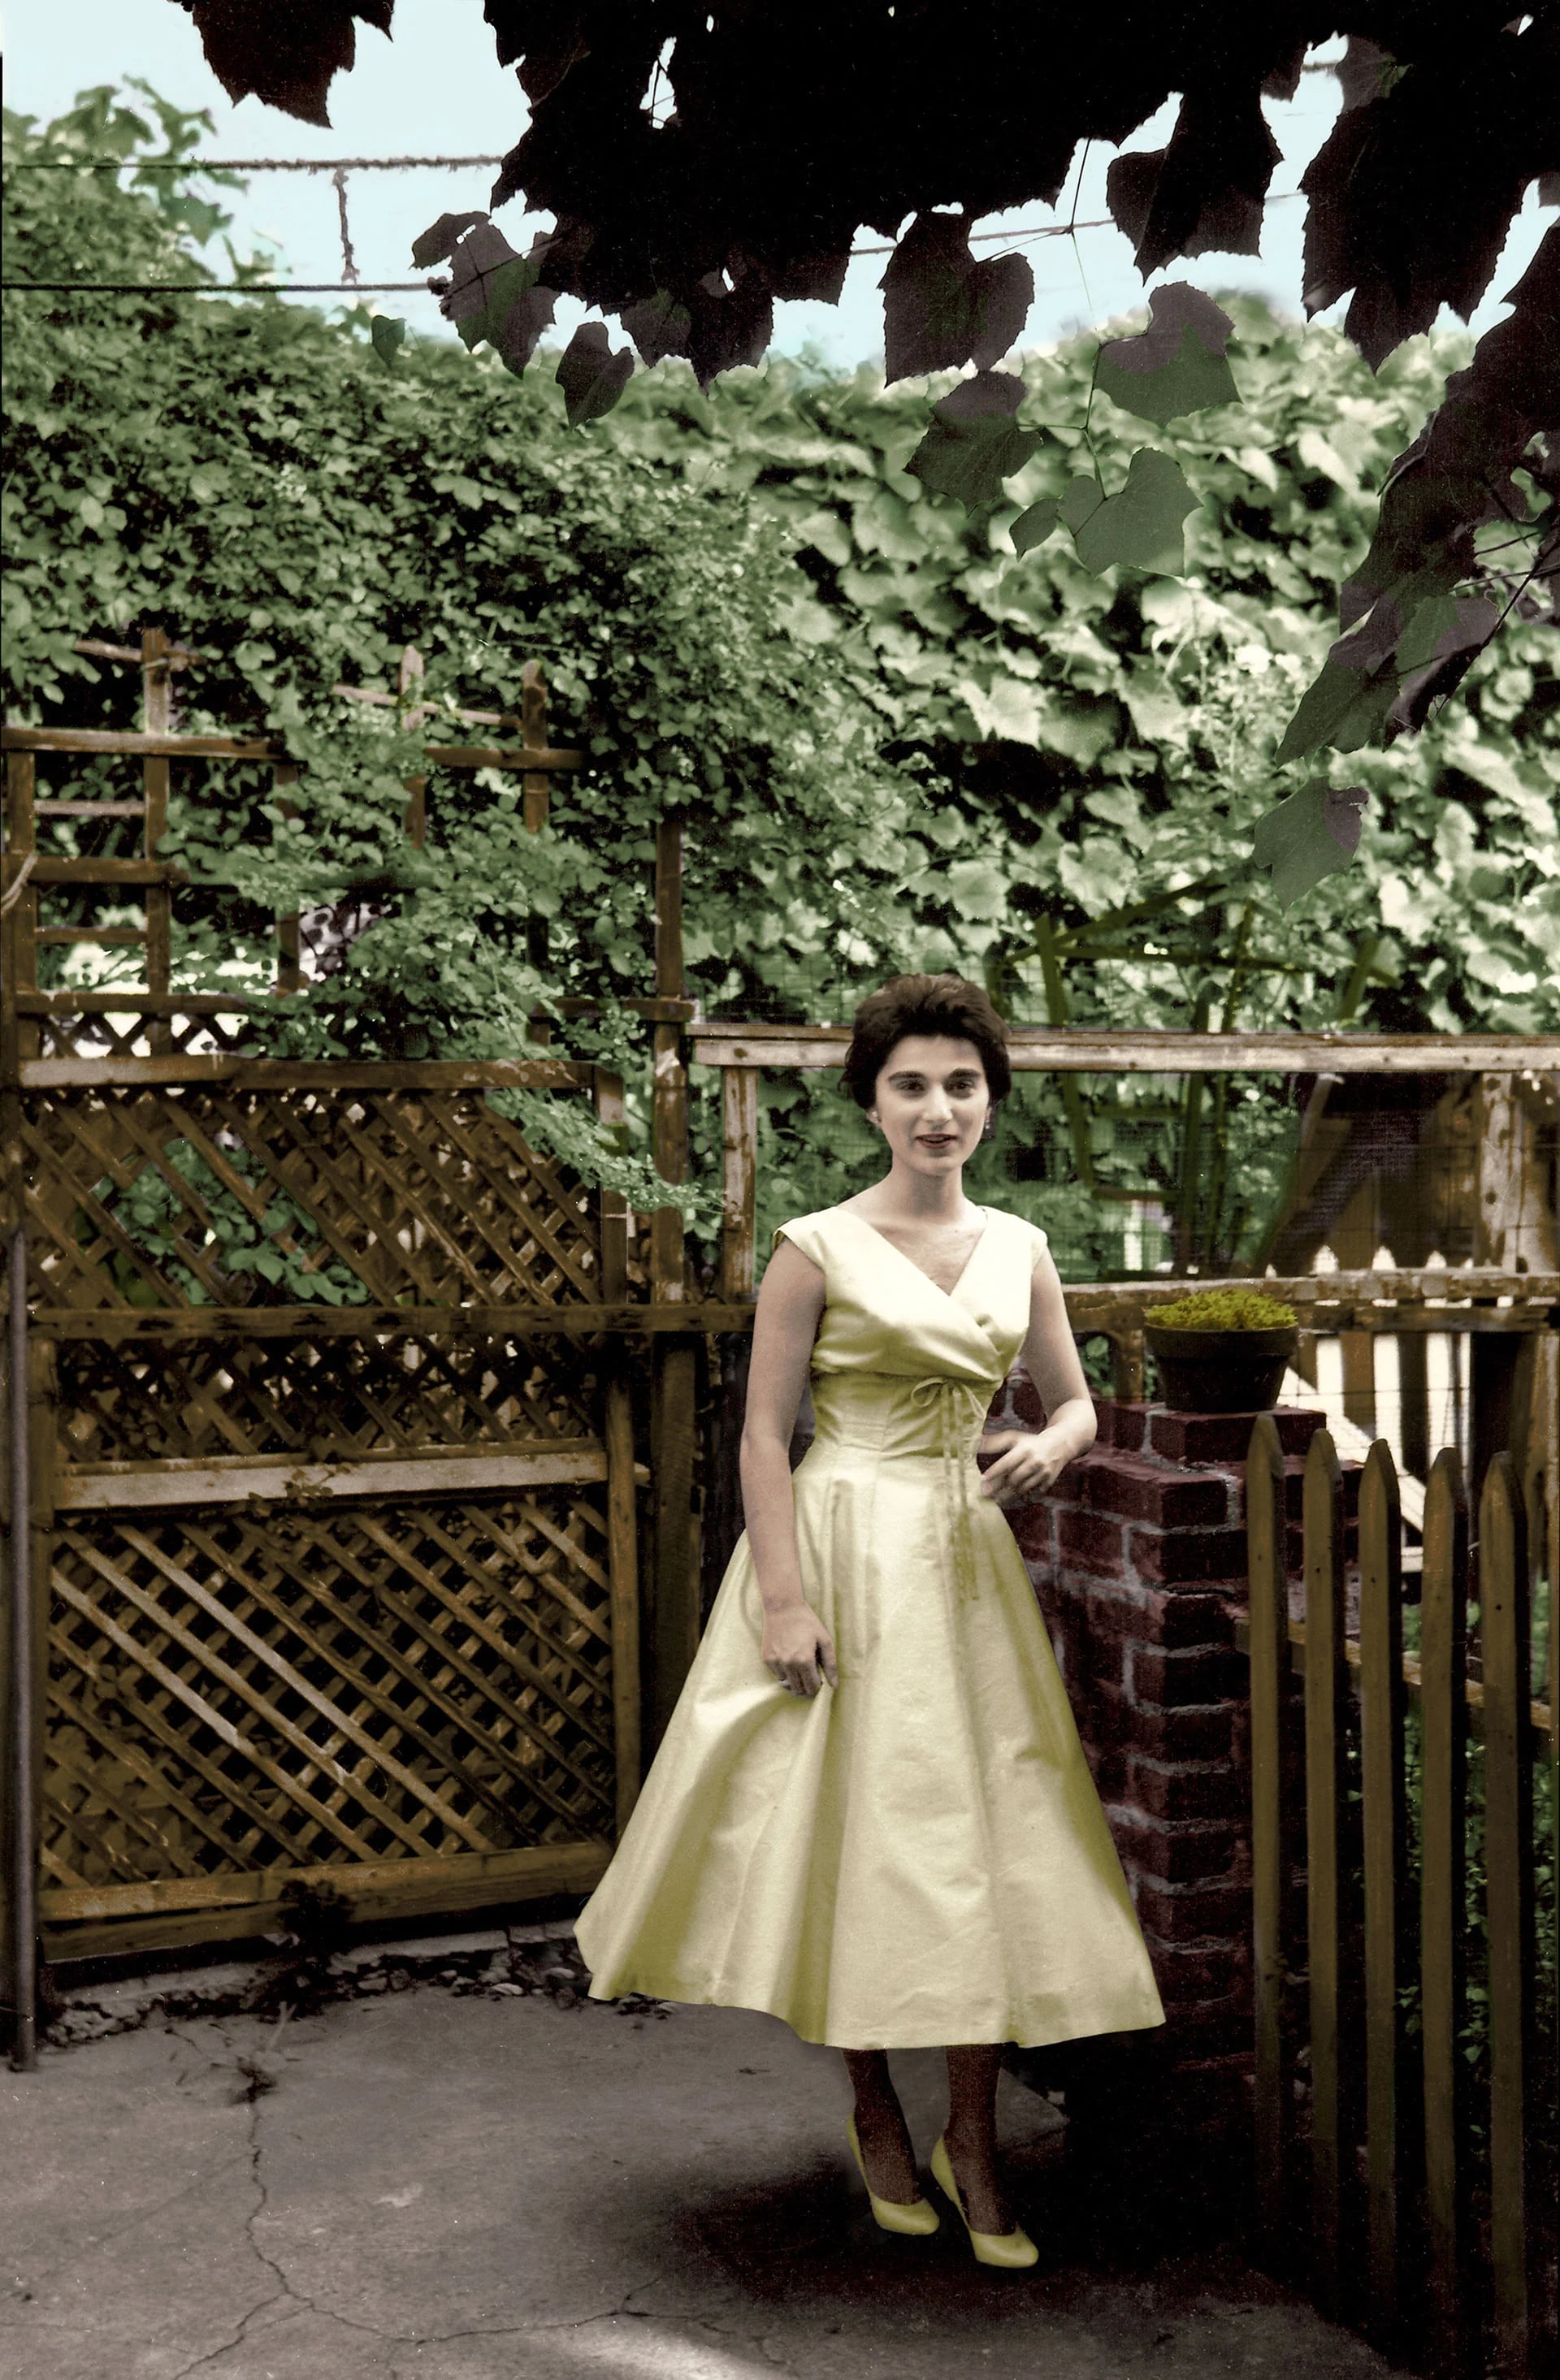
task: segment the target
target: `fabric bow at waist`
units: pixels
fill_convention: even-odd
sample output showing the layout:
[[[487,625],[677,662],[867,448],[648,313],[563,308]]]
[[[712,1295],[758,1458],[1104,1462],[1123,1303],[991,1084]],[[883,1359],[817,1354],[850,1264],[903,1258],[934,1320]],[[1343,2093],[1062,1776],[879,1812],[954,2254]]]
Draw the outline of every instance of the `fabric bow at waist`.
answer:
[[[946,1565],[961,1599],[978,1593],[970,1489],[970,1465],[997,1383],[933,1374],[917,1378],[864,1371],[812,1377],[812,1392],[819,1440],[869,1448],[881,1459],[931,1458],[939,1462],[942,1475],[938,1509]]]
[[[947,1376],[929,1376],[915,1381],[910,1390],[911,1402],[935,1415],[945,1492],[940,1503],[940,1519],[948,1538],[957,1595],[960,1599],[973,1598],[978,1590],[969,1486],[970,1450],[967,1439],[971,1421],[978,1433],[989,1409],[990,1390]]]

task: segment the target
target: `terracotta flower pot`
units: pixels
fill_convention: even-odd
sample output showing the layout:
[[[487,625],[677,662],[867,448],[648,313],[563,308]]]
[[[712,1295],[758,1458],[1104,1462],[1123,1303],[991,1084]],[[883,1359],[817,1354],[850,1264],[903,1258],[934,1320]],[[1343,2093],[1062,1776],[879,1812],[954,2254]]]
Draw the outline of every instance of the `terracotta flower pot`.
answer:
[[[1194,1413],[1257,1412],[1272,1409],[1286,1369],[1298,1346],[1298,1330],[1296,1324],[1257,1330],[1179,1329],[1150,1323],[1145,1326],[1146,1344],[1158,1367],[1161,1400],[1173,1410]]]

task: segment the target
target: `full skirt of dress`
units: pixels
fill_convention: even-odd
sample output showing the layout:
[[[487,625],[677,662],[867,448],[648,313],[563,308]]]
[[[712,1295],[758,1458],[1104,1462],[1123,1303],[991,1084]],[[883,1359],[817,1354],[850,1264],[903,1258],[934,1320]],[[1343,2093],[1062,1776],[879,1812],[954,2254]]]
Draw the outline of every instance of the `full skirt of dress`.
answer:
[[[1023,2046],[1160,2024],[1164,2019],[1144,1942],[1027,1569],[1001,1509],[981,1497],[972,1454],[957,1485],[968,1593],[956,1591],[949,1558],[950,1480],[946,1456],[820,1437],[794,1475],[798,1543],[807,1597],[835,1641],[838,1682],[808,1698],[786,1692],[761,1658],[763,1615],[746,1536],[732,1555],[682,1692],[612,1862],[578,1921],[577,1937],[598,1998],[630,1994],[769,2010],[810,2042],[862,2048],[1009,2042]]]

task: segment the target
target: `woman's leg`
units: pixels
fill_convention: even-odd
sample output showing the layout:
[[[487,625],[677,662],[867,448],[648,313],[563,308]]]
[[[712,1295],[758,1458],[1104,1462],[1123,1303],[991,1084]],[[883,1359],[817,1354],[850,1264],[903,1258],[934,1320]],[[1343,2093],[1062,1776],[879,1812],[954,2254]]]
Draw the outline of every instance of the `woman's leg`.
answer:
[[[978,2230],[1004,2233],[1015,2228],[1015,2219],[997,2171],[995,2099],[1002,2045],[983,2044],[946,2047],[949,2089],[949,2115],[944,2139],[970,2227]]]
[[[914,2153],[901,2107],[890,2074],[884,2050],[846,2050],[842,2052],[854,2089],[857,2134],[871,2189],[880,2197],[907,2204],[920,2196]]]

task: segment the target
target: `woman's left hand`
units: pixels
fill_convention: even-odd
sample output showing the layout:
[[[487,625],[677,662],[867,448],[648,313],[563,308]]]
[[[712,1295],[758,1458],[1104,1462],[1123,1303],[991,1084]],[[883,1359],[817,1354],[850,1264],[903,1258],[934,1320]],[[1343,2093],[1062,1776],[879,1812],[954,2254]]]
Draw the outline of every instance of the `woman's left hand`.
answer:
[[[1031,1433],[1008,1430],[983,1436],[979,1451],[982,1454],[996,1454],[998,1459],[983,1473],[981,1493],[1004,1507],[1020,1504],[1049,1488],[1072,1456],[1065,1447],[1057,1445],[1048,1430]]]

